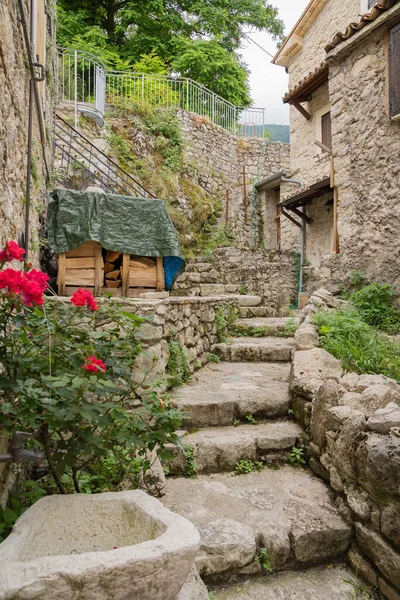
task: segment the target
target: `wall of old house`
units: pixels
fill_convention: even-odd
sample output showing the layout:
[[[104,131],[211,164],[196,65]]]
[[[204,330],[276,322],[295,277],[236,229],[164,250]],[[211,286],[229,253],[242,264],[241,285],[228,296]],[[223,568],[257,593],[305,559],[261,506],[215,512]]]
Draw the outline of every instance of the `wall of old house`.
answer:
[[[400,258],[399,233],[400,211],[399,197],[400,191],[400,166],[398,158],[400,149],[400,121],[390,121],[388,109],[387,52],[388,44],[386,27],[382,27],[357,43],[357,37],[337,49],[330,65],[330,93],[332,105],[333,142],[336,176],[339,197],[338,214],[338,226],[340,246],[340,275],[344,276],[357,269],[364,271],[370,279],[400,285]]]
[[[1,0],[0,5],[0,247],[9,239],[17,240],[18,232],[25,229],[25,200],[26,186],[29,82],[30,77],[17,4],[16,0]],[[30,260],[38,266],[40,250],[40,219],[46,197],[45,172],[38,127],[38,121],[35,113],[33,133],[32,166],[32,198],[30,218],[31,239],[30,250]],[[43,107],[51,124],[55,86],[53,62],[55,54],[55,39],[47,36],[47,49],[48,80],[43,95]],[[0,505],[4,505],[9,491],[15,480],[17,470],[6,464],[0,464]],[[52,19],[52,31],[55,31],[55,0],[47,1],[48,19]],[[7,452],[9,444],[9,438],[0,431],[0,453]],[[26,17],[29,23],[29,1],[25,0],[24,5]],[[49,146],[52,131],[47,130]]]
[[[289,68],[290,77],[289,88],[295,86],[301,79],[307,75],[322,63],[327,58],[324,49],[338,31],[344,31],[349,23],[356,21],[361,11],[361,5],[360,0],[329,0],[321,11],[316,20],[304,37],[302,48],[291,60]]]
[[[28,125],[29,71],[25,46],[23,42],[22,29],[19,20],[18,4],[13,0],[3,0],[0,4],[0,175],[0,246],[8,239],[17,239],[18,232],[24,230],[25,224],[26,162]],[[30,222],[31,226],[31,260],[38,262],[40,249],[39,220],[44,204],[46,187],[45,182],[45,172],[36,113],[34,117],[32,167],[32,198]],[[47,66],[48,78],[43,104],[51,125],[52,106],[55,88],[54,76],[55,70],[52,63],[55,53],[55,40],[47,35]],[[54,22],[55,0],[47,2],[48,20],[53,15]],[[29,22],[30,1],[24,0],[26,18]],[[51,133],[50,129],[47,133],[49,139]],[[52,31],[56,30],[53,23]]]

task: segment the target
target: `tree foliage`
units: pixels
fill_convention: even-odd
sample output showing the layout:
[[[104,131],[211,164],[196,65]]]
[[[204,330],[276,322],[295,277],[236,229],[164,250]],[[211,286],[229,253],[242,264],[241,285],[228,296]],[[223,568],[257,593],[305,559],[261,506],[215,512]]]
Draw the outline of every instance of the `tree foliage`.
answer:
[[[169,71],[192,77],[234,103],[249,104],[250,100],[248,89],[248,71],[240,56],[240,48],[247,30],[266,31],[275,39],[281,39],[284,24],[278,17],[277,10],[264,0],[59,0],[59,21],[58,38],[61,45],[99,53],[108,66],[120,69],[132,69],[136,63],[140,65],[150,54],[160,60],[159,67],[164,64]]]

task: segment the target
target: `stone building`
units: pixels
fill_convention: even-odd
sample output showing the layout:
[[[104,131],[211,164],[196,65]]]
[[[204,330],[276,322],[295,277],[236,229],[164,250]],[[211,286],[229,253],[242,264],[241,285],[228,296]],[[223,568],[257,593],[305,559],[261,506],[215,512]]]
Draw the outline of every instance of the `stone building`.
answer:
[[[265,217],[265,242],[270,247],[303,249],[304,281],[303,290],[310,291],[319,285],[334,286],[356,270],[362,271],[371,279],[400,285],[400,249],[398,245],[400,177],[400,168],[397,158],[400,146],[400,2],[396,0],[311,0],[298,21],[273,59],[275,64],[285,68],[289,75],[289,90],[282,100],[290,105],[291,144],[289,170],[263,180],[258,186]]]
[[[0,247],[6,240],[21,238],[19,234],[25,233],[26,217],[28,213],[30,228],[29,259],[38,264],[40,249],[40,219],[46,196],[46,165],[50,171],[51,147],[51,132],[46,123],[52,123],[53,107],[55,95],[55,71],[53,67],[55,54],[55,0],[25,0],[20,3],[16,0],[1,0],[0,5]],[[28,59],[28,51],[24,35],[21,7],[23,11],[27,35],[30,45],[32,62],[37,64],[34,68],[35,78],[42,79],[45,70],[40,65],[46,66],[46,79],[35,83],[37,95],[32,94],[31,198],[27,214],[27,160],[29,117],[30,82],[32,75]],[[0,464],[0,505],[4,503],[9,487],[14,483],[14,471],[4,464]],[[8,440],[0,433],[0,454],[8,449]]]
[[[30,259],[37,261],[39,256],[40,232],[39,220],[45,200],[46,182],[50,173],[51,153],[51,128],[56,89],[54,64],[55,56],[55,0],[3,0],[0,4],[0,205],[0,246],[8,239],[16,240],[20,232],[25,232],[25,223],[27,212],[27,165],[30,94],[30,87],[33,73],[36,80],[32,85],[32,125],[31,164],[31,199],[29,204],[30,240]],[[27,57],[31,55],[31,64]]]

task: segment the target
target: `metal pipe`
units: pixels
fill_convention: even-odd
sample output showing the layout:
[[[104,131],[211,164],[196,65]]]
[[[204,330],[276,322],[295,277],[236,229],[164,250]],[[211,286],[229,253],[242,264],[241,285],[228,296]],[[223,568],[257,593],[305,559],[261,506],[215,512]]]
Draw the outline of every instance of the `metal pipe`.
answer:
[[[299,285],[298,293],[301,293],[303,286],[303,271],[305,259],[306,234],[306,224],[303,219],[301,230],[301,239],[300,262]],[[305,187],[305,183],[301,180],[287,178],[282,174],[281,180],[288,183],[300,185],[302,192]],[[305,206],[303,206],[302,211],[305,215]]]

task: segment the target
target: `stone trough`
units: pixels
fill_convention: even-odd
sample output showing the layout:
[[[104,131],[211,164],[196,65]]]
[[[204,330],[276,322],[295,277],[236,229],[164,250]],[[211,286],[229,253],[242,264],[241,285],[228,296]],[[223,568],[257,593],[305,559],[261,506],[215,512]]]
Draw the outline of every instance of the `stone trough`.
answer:
[[[21,516],[10,535],[0,546],[0,600],[76,600],[175,600],[191,571],[200,540],[198,531],[189,521],[165,508],[160,502],[140,490],[123,492],[86,495],[49,496],[40,500]]]

